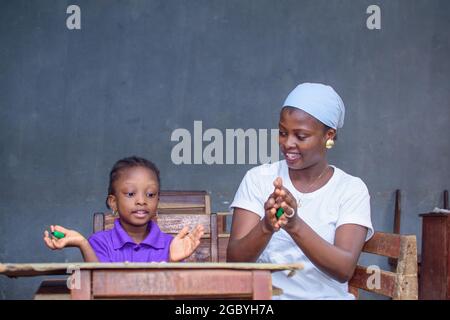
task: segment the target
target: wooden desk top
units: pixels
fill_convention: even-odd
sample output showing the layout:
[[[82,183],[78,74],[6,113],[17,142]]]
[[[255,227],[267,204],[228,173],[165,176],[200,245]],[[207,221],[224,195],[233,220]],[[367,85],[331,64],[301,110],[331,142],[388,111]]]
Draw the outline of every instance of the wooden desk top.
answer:
[[[24,277],[48,275],[66,275],[76,270],[109,270],[113,269],[120,270],[132,269],[149,270],[176,270],[174,269],[187,270],[199,269],[202,270],[267,270],[272,272],[288,270],[293,273],[297,270],[303,269],[303,265],[299,263],[293,264],[277,264],[255,263],[89,263],[75,262],[73,263],[20,263],[16,264],[12,263],[0,264],[0,274],[10,277]]]

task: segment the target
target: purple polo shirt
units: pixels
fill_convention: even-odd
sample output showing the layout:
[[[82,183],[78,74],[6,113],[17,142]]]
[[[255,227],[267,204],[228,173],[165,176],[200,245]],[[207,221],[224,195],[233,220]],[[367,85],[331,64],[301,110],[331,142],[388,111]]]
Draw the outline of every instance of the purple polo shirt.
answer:
[[[90,237],[88,241],[96,254],[100,262],[162,262],[169,261],[169,249],[173,236],[163,233],[155,222],[150,221],[148,225],[150,231],[148,235],[140,244],[136,244],[123,228],[117,218],[114,223],[114,227],[110,230],[97,232]]]

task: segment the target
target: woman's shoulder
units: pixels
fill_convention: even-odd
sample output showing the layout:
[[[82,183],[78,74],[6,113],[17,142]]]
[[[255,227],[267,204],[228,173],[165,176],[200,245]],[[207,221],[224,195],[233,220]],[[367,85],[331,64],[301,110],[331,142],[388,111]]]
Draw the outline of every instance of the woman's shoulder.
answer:
[[[336,176],[336,182],[339,187],[343,187],[349,191],[353,191],[368,192],[368,189],[365,183],[361,178],[348,173],[341,169],[335,166],[333,166]]]

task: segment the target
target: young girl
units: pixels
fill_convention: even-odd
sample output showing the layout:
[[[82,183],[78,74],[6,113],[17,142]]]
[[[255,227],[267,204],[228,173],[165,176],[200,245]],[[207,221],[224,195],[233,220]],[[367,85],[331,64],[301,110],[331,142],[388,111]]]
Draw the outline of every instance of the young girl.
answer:
[[[128,157],[118,161],[111,170],[108,193],[106,201],[107,207],[120,217],[115,220],[113,229],[95,233],[87,240],[77,231],[66,229],[60,226],[51,226],[51,232],[62,232],[65,236],[60,239],[50,235],[48,231],[44,231],[44,242],[52,250],[68,247],[79,247],[85,262],[177,262],[189,257],[199,245],[200,239],[204,232],[202,225],[197,225],[192,232],[188,233],[188,227],[184,227],[176,237],[163,233],[152,219],[156,215],[159,200],[160,182],[159,170],[153,163],[145,159],[136,157]]]

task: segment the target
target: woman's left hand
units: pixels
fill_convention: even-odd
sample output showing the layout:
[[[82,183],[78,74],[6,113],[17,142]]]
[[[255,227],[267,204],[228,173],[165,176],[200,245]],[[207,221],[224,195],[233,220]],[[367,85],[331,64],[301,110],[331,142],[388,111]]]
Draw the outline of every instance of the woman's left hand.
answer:
[[[182,260],[190,256],[200,244],[200,239],[204,233],[204,229],[203,225],[197,225],[192,232],[189,232],[189,228],[187,226],[183,228],[180,232],[172,241],[170,247],[170,262],[177,262]]]
[[[292,195],[288,189],[283,186],[281,177],[277,177],[274,182],[275,190],[274,192],[276,197],[276,204],[284,210],[284,214],[277,220],[282,228],[289,232],[290,228],[291,230],[299,220],[297,213],[297,202],[296,198]]]

